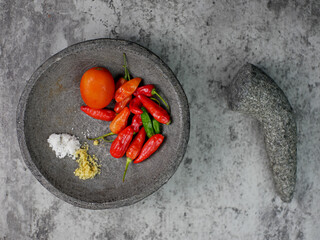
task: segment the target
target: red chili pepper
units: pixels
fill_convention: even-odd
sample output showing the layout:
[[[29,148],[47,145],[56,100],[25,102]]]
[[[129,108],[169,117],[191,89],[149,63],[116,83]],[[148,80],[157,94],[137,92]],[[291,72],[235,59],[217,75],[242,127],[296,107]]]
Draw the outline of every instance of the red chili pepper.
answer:
[[[139,114],[135,115],[134,115],[132,119],[131,127],[132,127],[135,133],[137,133],[138,132],[140,127],[143,125],[141,117],[141,115],[137,115]]]
[[[111,121],[116,117],[116,113],[114,111],[107,109],[93,109],[87,106],[81,106],[80,109],[85,113],[91,117],[95,118],[96,119],[107,121]]]
[[[169,105],[166,102],[157,92],[154,86],[155,85],[150,84],[148,85],[142,86],[138,88],[137,89],[133,94],[135,96],[142,95],[146,95],[144,96],[150,97],[154,95],[158,96],[168,109],[169,109]]]
[[[142,148],[146,137],[146,133],[144,128],[142,127],[135,138],[134,139],[131,143],[126,153],[127,159],[126,165],[123,177],[123,181],[124,183],[126,173],[129,165],[133,160],[137,158]]]
[[[127,126],[127,122],[130,114],[128,107],[125,107],[114,119],[111,123],[109,127],[112,133],[118,134],[120,132]]]
[[[137,98],[136,98],[132,99],[132,100],[129,105],[129,110],[134,114],[141,114],[144,112],[141,109],[142,105],[141,101]]]
[[[128,148],[133,137],[133,130],[131,126],[128,126],[118,134],[117,138],[112,142],[110,150],[110,154],[114,157],[117,158],[121,158],[126,152]]]
[[[150,99],[143,95],[139,95],[137,96],[147,110],[158,122],[169,125],[171,122],[169,114],[160,106],[156,103]]]
[[[164,139],[164,136],[160,134],[155,134],[157,135],[154,135],[150,138],[148,140],[143,147],[138,157],[138,158],[135,159],[133,163],[139,163],[145,160],[151,156],[160,146],[162,143]]]
[[[122,78],[118,78],[120,79],[116,82],[115,89],[115,91],[120,88],[123,84],[127,82],[127,80],[126,79],[121,77]]]
[[[125,83],[117,90],[115,94],[115,98],[116,102],[120,102],[122,101],[129,96],[132,95],[137,88],[141,81],[141,78],[134,78]]]
[[[132,98],[131,94],[130,96],[124,99],[123,101],[119,102],[116,103],[114,109],[115,112],[118,113],[122,111],[127,105],[131,100]]]

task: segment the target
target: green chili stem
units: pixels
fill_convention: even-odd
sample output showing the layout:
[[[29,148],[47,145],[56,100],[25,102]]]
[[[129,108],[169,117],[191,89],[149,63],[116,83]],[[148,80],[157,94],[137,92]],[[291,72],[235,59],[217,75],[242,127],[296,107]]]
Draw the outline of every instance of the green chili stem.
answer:
[[[113,142],[115,140],[107,140],[104,138],[102,139],[106,142]]]
[[[111,132],[109,133],[108,133],[104,135],[94,138],[86,138],[89,140],[94,140],[103,139],[108,136],[114,135],[116,134]]]
[[[154,98],[151,97],[150,99],[154,101],[156,101],[160,106],[160,103],[158,99]]]
[[[164,103],[168,110],[170,109],[169,106],[163,98],[156,92],[155,87],[152,91],[152,95],[155,95],[160,98],[160,100]]]
[[[125,74],[124,78],[128,81],[130,80],[130,76],[127,64],[126,55],[127,54],[123,53],[124,59],[124,65],[123,66],[125,70]]]
[[[131,158],[127,158],[127,160],[125,170],[123,175],[123,179],[122,179],[124,183],[126,174],[129,164],[133,161],[132,160]]]

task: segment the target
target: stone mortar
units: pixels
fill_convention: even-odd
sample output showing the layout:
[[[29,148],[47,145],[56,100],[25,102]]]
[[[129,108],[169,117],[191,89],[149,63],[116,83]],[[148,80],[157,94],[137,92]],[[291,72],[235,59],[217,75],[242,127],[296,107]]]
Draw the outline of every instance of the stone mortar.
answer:
[[[190,120],[188,102],[185,94],[179,82],[167,65],[151,52],[137,44],[127,41],[111,39],[97,39],[73,45],[53,56],[37,69],[28,82],[20,99],[17,111],[17,133],[21,151],[27,166],[42,185],[58,197],[76,206],[93,209],[114,208],[132,204],[146,197],[158,189],[169,180],[176,170],[184,156],[189,138]],[[80,111],[80,106],[84,104],[80,96],[79,85],[82,74],[88,69],[95,66],[103,66],[109,69],[116,79],[123,74],[123,53],[126,53],[131,76],[140,76],[145,84],[153,83],[170,104],[171,110],[172,124],[163,127],[162,132],[165,136],[165,141],[155,154],[146,161],[140,164],[133,164],[127,172],[126,181],[122,184],[122,177],[126,159],[113,159],[109,153],[110,144],[105,146],[94,146],[90,143],[90,151],[100,159],[101,166],[101,174],[92,179],[84,181],[74,176],[73,172],[77,166],[76,162],[70,159],[57,159],[46,141],[49,135],[53,133],[69,133],[78,137],[81,143],[85,142],[87,136],[91,137],[101,135],[108,131],[108,123],[91,118]]]

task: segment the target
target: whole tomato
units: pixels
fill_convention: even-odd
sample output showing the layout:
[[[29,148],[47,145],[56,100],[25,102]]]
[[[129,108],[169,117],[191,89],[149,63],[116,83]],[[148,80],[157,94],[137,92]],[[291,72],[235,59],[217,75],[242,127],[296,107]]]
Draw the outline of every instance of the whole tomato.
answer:
[[[115,89],[115,85],[114,80],[110,72],[106,68],[100,67],[95,67],[86,71],[81,78],[80,87],[81,96],[84,102],[90,107],[96,109],[100,109],[106,107],[110,103],[114,96]]]

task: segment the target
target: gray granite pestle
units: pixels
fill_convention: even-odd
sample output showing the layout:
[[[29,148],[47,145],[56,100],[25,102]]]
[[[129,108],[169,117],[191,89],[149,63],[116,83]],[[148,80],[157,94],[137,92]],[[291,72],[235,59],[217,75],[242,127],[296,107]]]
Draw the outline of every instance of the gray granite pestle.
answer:
[[[229,104],[232,110],[251,115],[259,121],[263,127],[266,150],[269,158],[276,190],[284,202],[291,202],[295,188],[296,176],[297,135],[295,118],[291,106],[282,90],[278,86],[270,77],[257,67],[248,63],[241,68],[228,88],[228,96]]]

